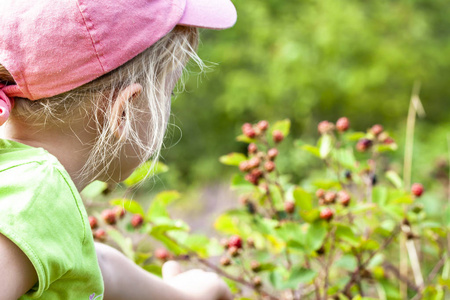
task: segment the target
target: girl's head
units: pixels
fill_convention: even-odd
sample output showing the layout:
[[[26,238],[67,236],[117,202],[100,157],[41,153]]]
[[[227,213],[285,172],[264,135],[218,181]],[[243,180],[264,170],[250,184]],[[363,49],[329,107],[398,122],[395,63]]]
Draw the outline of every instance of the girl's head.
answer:
[[[140,163],[151,157],[158,157],[169,115],[171,93],[188,60],[192,59],[201,66],[201,61],[195,53],[198,41],[198,27],[226,28],[234,24],[236,16],[234,8],[228,0],[179,0],[175,1],[161,0],[66,0],[62,1],[42,0],[31,2],[24,0],[6,0],[0,15],[0,25],[7,29],[0,33],[2,48],[0,52],[0,81],[6,85],[2,90],[8,97],[17,97],[11,114],[12,120],[33,125],[35,129],[60,128],[68,132],[80,127],[93,135],[85,145],[90,149],[86,162],[79,175],[88,178],[121,181]]]

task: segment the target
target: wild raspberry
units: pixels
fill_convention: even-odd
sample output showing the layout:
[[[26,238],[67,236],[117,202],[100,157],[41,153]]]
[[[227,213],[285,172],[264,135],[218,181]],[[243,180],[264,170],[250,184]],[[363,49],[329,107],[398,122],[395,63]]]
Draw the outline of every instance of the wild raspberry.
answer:
[[[229,255],[233,257],[235,257],[239,255],[239,248],[238,248],[234,246],[233,247],[229,247],[228,250]]]
[[[107,237],[107,235],[105,231],[106,230],[101,229],[97,229],[94,233],[94,238],[97,240],[101,241],[105,241]]]
[[[256,168],[260,165],[261,161],[258,157],[255,157],[251,158],[248,162],[248,167],[251,169]]]
[[[323,198],[325,194],[325,191],[322,189],[318,189],[316,192],[316,196],[319,198]]]
[[[422,184],[418,183],[414,183],[411,188],[411,192],[416,196],[419,197],[423,194],[424,190],[424,188]]]
[[[377,136],[383,132],[383,130],[384,130],[382,125],[378,124],[374,125],[373,125],[371,129],[370,128],[370,132],[374,135]]]
[[[278,143],[282,141],[284,138],[284,137],[283,133],[279,130],[274,130],[272,133],[272,135],[274,142]]]
[[[363,138],[359,140],[356,146],[357,151],[362,152],[364,152],[368,150],[372,145],[372,141],[368,139],[364,138]]]
[[[245,179],[246,180],[251,183],[255,185],[258,185],[259,181],[259,177],[256,176],[250,173],[248,174],[246,174]]]
[[[135,228],[136,228],[140,227],[143,223],[144,219],[143,218],[140,214],[134,214],[131,219],[131,225]]]
[[[248,152],[249,154],[253,154],[257,152],[258,148],[257,150],[257,147],[255,143],[250,143],[248,146]]]
[[[267,153],[268,157],[270,160],[274,160],[278,155],[279,152],[278,151],[276,148],[273,148],[269,149]]]
[[[295,203],[292,201],[288,201],[284,202],[284,209],[286,213],[291,214],[295,211]]]
[[[97,218],[93,216],[89,216],[88,218],[91,229],[94,229],[98,227],[98,225]]]
[[[259,272],[261,268],[261,264],[257,261],[252,261],[250,265],[251,270],[254,272]]]
[[[225,256],[223,257],[221,257],[220,262],[221,265],[224,266],[228,266],[232,263],[231,262],[230,258],[229,258]]]
[[[249,237],[248,239],[247,237],[247,245],[249,248],[253,248],[255,247],[255,243],[253,238]]]
[[[124,208],[120,206],[115,206],[113,209],[113,210],[115,213],[116,217],[119,217],[121,219],[124,217],[125,213],[126,212]]]
[[[252,281],[254,286],[256,287],[260,287],[262,285],[262,281],[260,277],[257,276],[253,278]]]
[[[326,193],[324,197],[325,203],[330,204],[335,202],[336,196],[337,196],[335,192],[330,191]]]
[[[331,132],[334,128],[334,124],[328,121],[321,121],[318,125],[318,132],[321,134],[325,134]]]
[[[349,194],[345,191],[341,191],[338,193],[338,197],[339,203],[340,203],[344,206],[348,206],[350,202],[351,198]]]
[[[340,117],[336,123],[336,127],[339,132],[344,132],[348,130],[350,126],[350,122],[349,122],[348,118],[344,117]]]
[[[272,172],[275,168],[276,166],[274,162],[272,161],[267,161],[264,165],[265,170],[268,172]]]
[[[393,144],[395,141],[390,137],[386,138],[383,142],[385,144]]]
[[[261,178],[263,173],[262,172],[260,169],[253,169],[250,174],[258,179]]]
[[[242,161],[239,165],[239,169],[243,172],[249,171],[250,169],[249,161]]]
[[[104,221],[108,224],[113,225],[116,223],[116,215],[114,211],[110,209],[105,209],[107,210],[102,211],[101,216]]]
[[[263,132],[267,130],[269,126],[269,124],[266,120],[262,120],[258,122],[257,127]]]
[[[326,220],[328,221],[332,219],[334,214],[332,210],[328,207],[323,208],[320,212],[320,217],[321,219]]]
[[[252,124],[248,123],[244,123],[241,128],[242,130],[242,132],[244,132],[249,129],[252,129]]]
[[[231,236],[228,241],[228,246],[231,247],[237,247],[238,249],[242,248],[242,240],[240,236],[236,235],[232,236]]]
[[[245,136],[246,136],[250,138],[254,138],[256,135],[256,133],[254,129],[252,128],[248,128],[250,129],[247,129],[243,132]]]
[[[168,260],[170,258],[170,254],[167,249],[163,248],[159,248],[155,250],[154,254],[156,258],[161,260],[164,261]]]

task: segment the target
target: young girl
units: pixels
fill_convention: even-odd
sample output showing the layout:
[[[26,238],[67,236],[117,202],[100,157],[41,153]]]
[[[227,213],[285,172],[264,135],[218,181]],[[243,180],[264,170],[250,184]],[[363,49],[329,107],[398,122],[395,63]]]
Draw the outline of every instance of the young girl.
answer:
[[[122,299],[232,299],[229,289],[215,274],[196,270],[181,273],[178,263],[168,262],[163,267],[163,280],[144,271],[115,250],[105,245],[94,243],[85,211],[79,193],[88,184],[96,179],[108,182],[119,182],[128,177],[139,164],[149,159],[158,157],[169,115],[171,93],[189,58],[202,65],[195,51],[198,41],[198,27],[221,29],[231,27],[236,19],[236,12],[230,0],[1,0],[0,12],[0,121],[3,125],[0,142],[0,300],[31,299],[67,299],[71,300]]]

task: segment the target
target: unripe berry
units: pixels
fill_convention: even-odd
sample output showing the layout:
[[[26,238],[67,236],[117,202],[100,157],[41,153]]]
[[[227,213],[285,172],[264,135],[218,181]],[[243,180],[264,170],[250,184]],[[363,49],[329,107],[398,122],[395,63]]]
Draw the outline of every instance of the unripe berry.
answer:
[[[164,261],[168,260],[170,256],[170,254],[167,249],[163,248],[159,248],[155,250],[154,254],[156,258],[161,260]]]
[[[370,128],[370,132],[374,135],[377,136],[383,132],[383,130],[384,130],[382,125],[378,124],[374,125],[373,125],[371,129]]]
[[[97,240],[101,241],[105,241],[107,236],[106,232],[104,231],[106,230],[101,229],[97,229],[94,233],[94,238]]]
[[[237,247],[238,249],[242,248],[242,240],[240,236],[236,235],[232,236],[231,236],[228,241],[228,246],[231,247]]]
[[[224,249],[228,249],[229,245],[228,247],[228,239],[224,238],[223,237],[220,241],[221,246],[225,247],[224,248]]]
[[[98,227],[98,225],[97,218],[93,216],[89,216],[88,218],[91,229],[94,229]]]
[[[356,146],[357,151],[362,152],[364,152],[368,150],[372,145],[372,141],[368,139],[364,138],[363,138],[359,140]]]
[[[267,161],[264,165],[265,170],[270,173],[271,172],[275,169],[276,166],[274,162],[272,161]]]
[[[144,219],[143,218],[140,214],[134,214],[131,219],[131,225],[135,228],[136,228],[140,227],[143,223]]]
[[[255,243],[253,238],[249,237],[248,239],[247,237],[247,245],[249,248],[253,248],[255,247]]]
[[[322,189],[318,189],[316,192],[316,196],[319,198],[323,198],[325,194],[325,191]]]
[[[221,257],[220,262],[221,265],[224,266],[228,266],[232,263],[231,262],[230,258],[229,258],[225,256],[223,257]]]
[[[331,132],[334,128],[334,124],[328,121],[321,121],[318,125],[318,132],[321,134],[325,134]]]
[[[351,198],[349,194],[345,191],[340,191],[338,194],[339,203],[340,203],[344,206],[348,206],[350,202]]]
[[[233,257],[235,257],[239,255],[239,248],[238,248],[234,246],[233,247],[229,247],[228,250],[229,255]]]
[[[242,161],[239,165],[239,169],[243,172],[245,172],[249,170],[250,170],[250,168],[249,161]]]
[[[249,154],[253,154],[257,152],[258,148],[257,150],[257,147],[255,143],[250,143],[248,146],[248,152]]]
[[[272,135],[274,142],[278,143],[282,141],[284,138],[284,137],[283,133],[279,130],[274,130],[272,133]]]
[[[385,144],[393,144],[395,142],[394,139],[393,139],[390,137],[386,138],[383,142]]]
[[[261,267],[260,263],[257,261],[252,261],[250,265],[250,267],[253,272],[256,272],[260,271]]]
[[[284,208],[286,213],[291,214],[295,211],[295,203],[292,201],[288,201],[284,202]]]
[[[269,126],[269,124],[266,120],[262,120],[258,122],[257,127],[263,132],[267,130]]]
[[[340,117],[336,123],[336,127],[339,132],[343,132],[347,131],[350,125],[349,119],[345,117]]]
[[[268,157],[270,160],[274,160],[278,155],[279,152],[278,151],[276,148],[273,148],[269,149],[267,153]]]
[[[261,278],[257,276],[252,279],[253,283],[254,286],[256,287],[260,287],[262,284]]]
[[[326,193],[324,197],[325,203],[330,204],[335,202],[336,196],[337,196],[335,192],[330,191]]]
[[[252,158],[248,161],[248,165],[250,169],[257,168],[260,164],[261,162],[259,158],[258,157],[254,157]]]
[[[411,192],[416,196],[419,197],[423,194],[424,190],[424,188],[422,184],[418,183],[414,183],[411,188]]]
[[[116,217],[119,217],[121,219],[124,217],[125,213],[126,212],[124,208],[120,206],[115,206],[113,209],[113,210],[115,213]]]
[[[334,214],[332,210],[328,207],[323,208],[320,212],[320,217],[321,219],[326,220],[328,221],[332,219]]]
[[[113,225],[116,223],[116,215],[114,211],[110,209],[105,209],[101,214],[102,219],[108,224]]]

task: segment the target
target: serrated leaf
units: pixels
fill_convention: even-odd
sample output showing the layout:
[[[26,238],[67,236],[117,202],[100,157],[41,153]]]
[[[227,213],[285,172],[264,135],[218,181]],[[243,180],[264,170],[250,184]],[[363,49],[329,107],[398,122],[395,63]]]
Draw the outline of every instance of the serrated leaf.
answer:
[[[402,189],[403,187],[403,181],[400,177],[395,171],[391,170],[388,170],[385,175],[388,180],[398,189]]]
[[[277,130],[281,131],[285,138],[289,134],[290,130],[291,122],[289,119],[285,119],[285,120],[278,121],[274,123],[271,127],[271,133],[272,135],[273,131]]]
[[[286,283],[287,286],[292,289],[297,289],[300,283],[308,283],[315,279],[317,277],[318,273],[314,270],[308,269],[301,267],[295,267],[291,272],[291,273]]]
[[[310,224],[307,230],[305,238],[306,238],[306,246],[309,251],[314,251],[320,248],[323,244],[325,238],[327,234],[327,230],[325,222],[324,222],[320,220]]]
[[[133,200],[127,199],[112,199],[114,200],[110,200],[110,204],[114,206],[118,206],[122,207],[129,212],[133,214],[139,214],[143,217],[145,217],[143,208],[142,207],[139,203]]]
[[[327,158],[333,148],[333,140],[330,134],[325,134],[323,135],[322,135],[318,142],[318,145],[320,156],[323,159]]]
[[[168,171],[169,169],[166,165],[160,162],[156,163],[153,169],[151,169],[152,165],[152,161],[147,161],[136,169],[125,181],[124,179],[124,184],[128,186],[132,186],[138,184],[145,179],[151,174],[153,175],[157,175]]]
[[[233,152],[226,155],[220,157],[219,160],[222,164],[234,166],[239,166],[240,163],[247,160],[247,158],[244,154],[240,153]]]
[[[294,189],[293,193],[293,197],[295,201],[296,206],[303,210],[311,210],[313,207],[312,203],[313,199],[312,195],[303,189],[299,187],[298,187]]]
[[[311,145],[304,145],[299,148],[310,153],[317,157],[321,158],[320,152],[319,148],[316,147]]]
[[[350,227],[345,225],[339,224],[338,223],[336,230],[336,238],[346,242],[351,245],[351,246],[356,247],[359,245],[360,239],[356,237],[354,233]]]
[[[158,219],[164,218],[162,219],[170,218],[169,214],[167,211],[167,205],[181,197],[180,193],[176,191],[165,191],[156,195],[151,204],[147,212],[146,217],[153,222],[158,223]]]

